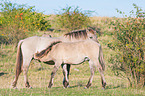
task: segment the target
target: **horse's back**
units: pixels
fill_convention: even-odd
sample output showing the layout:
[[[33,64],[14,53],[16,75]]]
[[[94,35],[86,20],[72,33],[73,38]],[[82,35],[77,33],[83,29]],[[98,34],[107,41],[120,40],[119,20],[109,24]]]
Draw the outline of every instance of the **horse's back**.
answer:
[[[49,37],[41,37],[37,36],[34,36],[27,38],[23,40],[23,43],[21,47],[23,51],[24,54],[27,54],[32,55],[37,52],[39,52],[43,50],[48,47],[51,43],[55,41],[59,41],[59,39],[58,38],[54,38],[53,36],[53,38]]]
[[[26,49],[31,49],[35,48],[40,38],[37,36],[32,36],[34,37],[29,37],[23,40],[22,48],[26,48],[24,49],[28,48]]]
[[[95,58],[99,55],[97,55],[99,51],[98,47],[99,49],[99,47],[95,41],[89,40],[84,40],[86,41],[72,42],[66,42],[60,43],[55,46],[51,52],[51,56],[53,56],[58,59],[63,59],[65,62],[65,60],[70,61],[78,61],[82,60],[86,57],[94,58],[95,56]]]
[[[83,40],[85,41],[71,42],[63,42],[59,44],[58,43],[55,47],[55,51],[58,50],[60,51],[58,52],[62,52],[67,53],[72,52],[76,54],[78,54],[79,51],[80,52],[85,53],[86,51],[90,51],[88,52],[92,51],[99,50],[100,44],[92,40]],[[73,52],[76,51],[77,53]]]

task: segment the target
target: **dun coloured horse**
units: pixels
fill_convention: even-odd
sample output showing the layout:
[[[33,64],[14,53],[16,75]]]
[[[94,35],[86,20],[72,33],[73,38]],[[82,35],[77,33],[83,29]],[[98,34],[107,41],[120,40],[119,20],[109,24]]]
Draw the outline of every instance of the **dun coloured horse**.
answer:
[[[29,88],[31,88],[30,83],[29,85],[27,74],[29,66],[31,61],[34,57],[34,55],[36,52],[40,52],[49,46],[53,42],[59,41],[66,42],[73,42],[80,41],[84,40],[91,39],[97,42],[98,42],[97,38],[96,31],[92,30],[94,29],[88,28],[90,29],[82,30],[76,30],[69,33],[66,33],[64,36],[60,37],[41,37],[35,36],[24,39],[19,41],[17,50],[16,63],[16,72],[14,80],[11,87],[16,88],[16,83],[17,85],[18,78],[21,72],[23,71],[24,77],[25,86]],[[62,67],[67,67],[68,75],[69,77],[70,65],[65,65]],[[44,63],[49,63],[53,64],[55,62],[46,62]],[[65,78],[64,76],[63,85],[65,82]]]
[[[104,90],[106,83],[103,72],[105,68],[105,64],[104,63],[102,50],[100,44],[92,40],[84,40],[86,41],[70,42],[60,42],[60,41],[52,43],[51,45],[44,50],[40,52],[37,52],[34,56],[34,58],[44,62],[50,61],[54,61],[55,63],[53,71],[52,70],[50,81],[48,86],[50,89],[53,84],[53,82],[54,76],[59,68],[62,64],[71,64],[76,65],[74,64],[79,64],[85,61],[85,60],[89,60],[89,64],[91,72],[91,76],[90,77],[87,86],[86,84],[86,88],[89,88],[91,86],[93,77],[94,75],[94,71],[95,67],[97,68],[100,73],[102,82],[102,87]],[[63,68],[63,70],[65,78],[66,83],[65,81],[64,87],[67,87],[69,83],[68,77],[67,76],[67,72],[66,68]]]

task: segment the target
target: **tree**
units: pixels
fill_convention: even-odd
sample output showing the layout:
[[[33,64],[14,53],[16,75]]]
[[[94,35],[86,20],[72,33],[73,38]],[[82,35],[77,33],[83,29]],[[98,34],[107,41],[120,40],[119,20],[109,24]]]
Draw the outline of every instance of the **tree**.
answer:
[[[89,15],[94,11],[83,11],[80,9],[78,8],[80,7],[70,7],[72,6],[61,9],[61,11],[59,11],[56,17],[57,27],[59,28],[63,28],[68,31],[73,30],[84,28],[88,26],[89,26],[90,22]]]
[[[111,67],[117,76],[125,76],[128,80],[130,84],[131,87],[141,87],[145,86],[145,62],[144,58],[145,58],[144,54],[145,48],[145,14],[143,10],[136,5],[134,3],[133,5],[136,10],[136,12],[132,11],[129,13],[131,13],[129,17],[125,16],[126,17],[121,19],[119,18],[114,19],[117,21],[113,21],[112,20],[111,25],[113,25],[114,32],[113,33],[113,41],[108,43],[108,47],[109,47],[117,52],[117,54],[113,56],[110,60],[113,64]],[[116,10],[122,14],[124,13],[118,10]],[[142,17],[139,15],[142,14]],[[136,17],[131,17],[131,16],[135,16]]]
[[[50,25],[48,21],[44,19],[46,18],[44,16],[42,13],[37,13],[34,8],[34,5],[33,7],[31,6],[23,5],[19,5],[15,3],[14,4],[10,2],[4,2],[0,3],[1,8],[0,11],[1,9],[0,18],[0,30],[1,28],[0,33],[1,33],[0,35],[0,39],[4,41],[1,41],[0,43],[8,43],[8,44],[12,43],[16,43],[21,39],[26,38],[28,34],[26,33],[30,31],[41,30],[45,30],[50,27]]]

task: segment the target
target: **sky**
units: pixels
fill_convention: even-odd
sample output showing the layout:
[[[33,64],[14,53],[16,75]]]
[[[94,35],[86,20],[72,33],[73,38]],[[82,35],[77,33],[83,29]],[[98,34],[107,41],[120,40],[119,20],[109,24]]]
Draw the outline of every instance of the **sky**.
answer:
[[[141,9],[145,10],[145,0],[9,0],[13,3],[22,4],[26,4],[30,6],[35,6],[36,11],[41,12],[42,12],[47,15],[51,14],[55,14],[58,12],[55,10],[61,10],[62,8],[66,8],[66,6],[72,6],[76,7],[78,6],[82,11],[85,10],[96,11],[91,15],[95,16],[102,17],[121,17],[123,16],[118,13],[117,13],[116,9],[120,9],[118,10],[125,12],[126,15],[129,15],[129,12],[134,9],[133,4],[133,3],[137,5],[137,6],[143,8]]]

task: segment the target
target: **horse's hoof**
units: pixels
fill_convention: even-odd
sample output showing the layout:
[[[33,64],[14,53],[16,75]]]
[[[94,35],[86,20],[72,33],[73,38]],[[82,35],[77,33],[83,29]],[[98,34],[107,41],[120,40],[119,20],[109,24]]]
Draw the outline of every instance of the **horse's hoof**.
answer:
[[[87,89],[87,87],[84,87],[84,89]]]
[[[51,88],[51,86],[48,86],[48,88]]]
[[[29,88],[30,89],[32,89],[31,85]]]
[[[70,88],[70,85],[66,86],[67,87],[63,86],[64,90],[66,88]]]
[[[48,86],[48,88],[51,88],[53,84],[53,83],[50,82]]]
[[[66,87],[69,88],[71,86],[69,85]]]
[[[66,81],[64,81],[63,84],[64,87],[67,88],[69,87],[69,83]]]
[[[19,89],[17,87],[13,87],[13,89]]]
[[[105,90],[104,86],[103,88],[102,86],[102,90]]]
[[[51,88],[52,86],[53,85],[49,85],[48,88]]]

